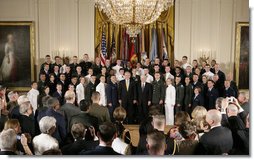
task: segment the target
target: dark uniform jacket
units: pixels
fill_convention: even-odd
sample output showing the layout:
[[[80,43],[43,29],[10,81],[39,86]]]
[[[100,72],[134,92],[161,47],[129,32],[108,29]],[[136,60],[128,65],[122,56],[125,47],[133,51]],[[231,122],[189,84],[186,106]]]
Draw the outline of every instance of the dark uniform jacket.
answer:
[[[183,106],[184,102],[183,104],[184,100],[184,86],[180,83],[175,86],[176,90],[176,105],[179,104],[181,105],[179,106]]]
[[[157,80],[154,80],[152,84],[153,86],[152,101],[153,104],[159,104],[159,101],[162,100],[164,101],[165,97],[165,86],[162,80],[159,80],[157,83]]]

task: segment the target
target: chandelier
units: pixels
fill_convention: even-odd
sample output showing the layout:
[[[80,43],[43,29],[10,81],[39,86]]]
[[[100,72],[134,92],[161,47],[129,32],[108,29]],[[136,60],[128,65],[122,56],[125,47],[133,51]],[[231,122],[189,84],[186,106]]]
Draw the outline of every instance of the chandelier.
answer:
[[[161,13],[169,8],[169,6],[173,5],[173,0],[95,0],[95,6],[99,8],[99,10],[104,12],[110,20],[112,23],[122,25],[126,27],[126,31],[130,36],[131,37],[136,37],[136,36],[141,30],[143,25],[149,24],[152,23],[158,19]]]

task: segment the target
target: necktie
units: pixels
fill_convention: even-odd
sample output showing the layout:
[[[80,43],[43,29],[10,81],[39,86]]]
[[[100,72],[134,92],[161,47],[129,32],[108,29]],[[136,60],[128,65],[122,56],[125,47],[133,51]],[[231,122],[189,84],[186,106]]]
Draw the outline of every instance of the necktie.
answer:
[[[145,83],[142,83],[142,92],[143,92],[145,87]]]
[[[128,92],[129,86],[129,80],[126,80],[126,88]]]

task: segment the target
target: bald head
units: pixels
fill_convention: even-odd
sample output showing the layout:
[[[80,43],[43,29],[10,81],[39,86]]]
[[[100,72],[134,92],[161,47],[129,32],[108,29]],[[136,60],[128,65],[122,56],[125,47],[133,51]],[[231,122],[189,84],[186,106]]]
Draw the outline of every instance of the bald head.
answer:
[[[211,127],[219,125],[221,125],[221,121],[222,117],[220,111],[219,111],[215,109],[212,109],[208,111],[206,115],[206,120],[209,124]]]
[[[229,104],[227,108],[227,113],[228,117],[235,116],[237,116],[238,112],[238,110],[237,106],[233,104]]]

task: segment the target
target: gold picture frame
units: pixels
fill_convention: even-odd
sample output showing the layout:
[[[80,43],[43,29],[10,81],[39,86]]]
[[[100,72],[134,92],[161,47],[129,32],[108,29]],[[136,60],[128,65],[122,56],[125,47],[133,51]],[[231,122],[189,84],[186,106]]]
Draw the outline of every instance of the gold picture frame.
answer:
[[[35,37],[34,22],[29,21],[27,22],[14,21],[10,22],[0,22],[0,84],[1,84],[12,90],[19,91],[29,91],[31,82],[35,80],[35,72],[34,68],[35,56]]]
[[[235,78],[239,89],[249,89],[249,47],[249,24],[248,22],[237,22],[236,27],[236,35],[235,62]]]

